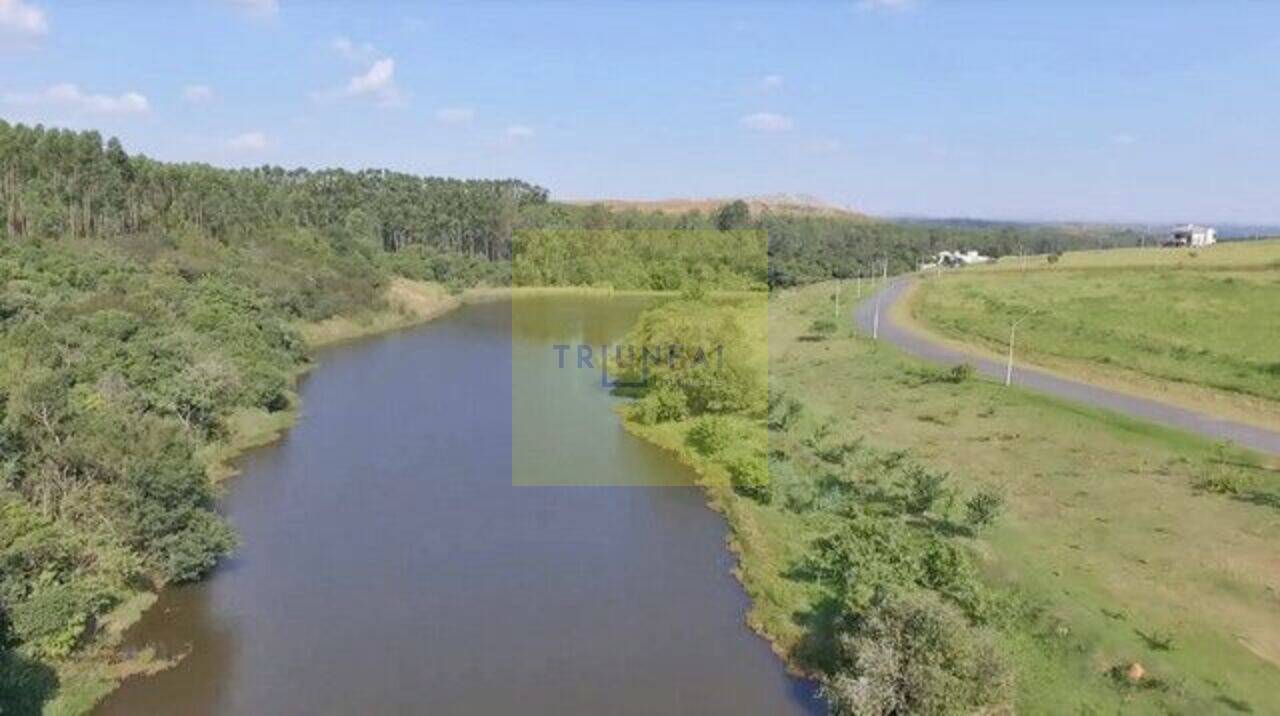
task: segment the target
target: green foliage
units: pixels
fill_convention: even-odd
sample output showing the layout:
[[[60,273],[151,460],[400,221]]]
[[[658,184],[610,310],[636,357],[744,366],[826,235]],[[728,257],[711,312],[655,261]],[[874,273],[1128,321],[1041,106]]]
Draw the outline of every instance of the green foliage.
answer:
[[[58,687],[57,675],[52,668],[19,652],[6,650],[0,646],[0,713],[18,716],[35,716],[42,713],[44,705]]]
[[[159,568],[169,581],[182,582],[199,579],[214,567],[220,557],[232,551],[238,545],[238,539],[226,523],[208,511],[193,511],[180,530],[173,531],[156,540],[155,551],[160,558]]]
[[[765,504],[771,503],[773,488],[767,461],[755,455],[747,457],[741,457],[734,460],[727,465],[733,489],[740,494]]]
[[[721,452],[729,446],[734,436],[733,426],[724,418],[716,415],[705,415],[698,418],[690,428],[685,438],[686,444],[703,456],[713,456]]]
[[[902,483],[904,508],[911,514],[920,515],[930,511],[949,493],[946,485],[948,477],[946,473],[931,471],[919,465],[909,465],[904,472]]]
[[[672,383],[666,382],[649,391],[629,408],[631,418],[648,425],[683,419],[689,411],[685,393]]]
[[[745,201],[736,200],[722,206],[716,213],[715,221],[717,229],[721,231],[730,231],[742,229],[748,226],[750,221],[750,210]]]
[[[651,230],[617,228],[590,230],[567,228],[520,231],[513,240],[512,283],[521,286],[590,286],[632,290],[683,291],[696,301],[709,289],[744,291],[763,291],[766,286],[768,258],[763,234],[752,231],[723,232],[685,229]]]
[[[820,446],[815,449],[815,454],[820,460],[834,465],[843,466],[862,448],[862,440],[860,438],[829,445]]]
[[[13,608],[12,615],[15,634],[30,654],[43,657],[60,658],[69,655],[82,638],[94,614],[112,603],[111,596],[90,582],[64,583],[55,581],[51,573],[45,572],[38,581],[33,591]]]
[[[768,414],[767,425],[770,430],[779,431],[788,431],[799,421],[803,414],[803,404],[793,397],[777,392],[770,392],[768,396]]]
[[[192,230],[219,240],[241,240],[261,233],[264,227],[310,229],[321,233],[337,253],[357,255],[382,249],[393,251],[417,245],[494,260],[510,256],[510,235],[523,220],[538,220],[537,207],[546,203],[547,190],[516,180],[485,181],[422,177],[376,169],[358,171],[260,168],[229,170],[194,164],[168,164],[126,154],[114,138],[104,145],[100,134],[0,123],[0,158],[6,181],[0,184],[0,205],[7,207],[6,233],[19,237],[99,237]]]
[[[1004,508],[1005,500],[1002,492],[985,488],[978,491],[965,502],[965,520],[971,527],[978,529],[991,525],[997,520]]]
[[[738,412],[752,416],[764,412],[767,378],[764,368],[763,322],[764,307],[762,298],[745,302],[673,301],[645,312],[623,341],[636,349],[619,365],[624,379],[631,382],[648,382],[650,394],[661,391],[663,404],[673,406],[678,403],[667,395],[673,391],[683,394],[683,407],[676,416]]]
[[[968,363],[960,363],[947,370],[945,382],[956,384],[962,383],[970,379],[974,373],[974,369],[972,365]]]

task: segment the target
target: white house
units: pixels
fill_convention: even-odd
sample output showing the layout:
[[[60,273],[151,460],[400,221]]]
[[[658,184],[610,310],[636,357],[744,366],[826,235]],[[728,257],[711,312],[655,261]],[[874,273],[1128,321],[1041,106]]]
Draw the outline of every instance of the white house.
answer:
[[[1164,243],[1165,246],[1182,247],[1202,247],[1216,244],[1216,230],[1211,227],[1205,227],[1192,224],[1187,224],[1173,229]]]
[[[986,263],[993,260],[991,257],[985,256],[974,250],[964,251],[947,251],[945,250],[938,253],[935,262],[927,265],[929,267],[940,265],[946,267],[956,267]]]

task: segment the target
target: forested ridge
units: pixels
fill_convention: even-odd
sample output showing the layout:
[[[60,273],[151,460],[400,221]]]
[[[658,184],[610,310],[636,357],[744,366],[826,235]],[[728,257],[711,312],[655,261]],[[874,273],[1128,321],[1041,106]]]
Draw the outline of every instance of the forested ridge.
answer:
[[[1076,238],[1048,232],[1031,238],[997,230],[960,231],[840,217],[751,214],[743,202],[677,215],[553,203],[542,187],[518,180],[454,180],[378,170],[236,169],[161,162],[128,153],[118,141],[98,134],[0,123],[0,480],[0,712],[19,712],[47,698],[56,685],[55,668],[89,649],[101,616],[139,591],[202,576],[236,545],[234,533],[216,513],[209,467],[239,425],[269,420],[293,406],[293,380],[309,359],[297,325],[386,308],[385,289],[396,275],[459,287],[512,283],[512,252],[525,250],[534,270],[517,283],[679,290],[696,286],[755,289],[872,272],[886,258],[897,273],[939,248],[975,248],[991,253],[1068,248]],[[685,245],[661,263],[646,258],[647,245]],[[767,236],[767,243],[739,243],[743,229]]]

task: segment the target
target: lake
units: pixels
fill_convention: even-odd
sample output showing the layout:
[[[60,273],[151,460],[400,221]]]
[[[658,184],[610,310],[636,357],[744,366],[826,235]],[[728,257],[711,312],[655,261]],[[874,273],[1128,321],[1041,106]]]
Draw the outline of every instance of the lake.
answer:
[[[130,679],[98,707],[101,714],[265,714],[412,713],[451,714],[776,714],[824,712],[811,684],[788,676],[765,642],[743,624],[748,598],[734,578],[723,518],[707,508],[686,467],[623,431],[598,371],[559,365],[553,346],[616,342],[650,299],[559,296],[466,306],[421,328],[325,350],[301,386],[302,416],[281,441],[241,458],[242,474],[229,482],[222,506],[243,537],[243,547],[205,582],[168,590],[127,636],[130,647],[152,645],[165,654],[188,653],[176,667],[153,676]]]

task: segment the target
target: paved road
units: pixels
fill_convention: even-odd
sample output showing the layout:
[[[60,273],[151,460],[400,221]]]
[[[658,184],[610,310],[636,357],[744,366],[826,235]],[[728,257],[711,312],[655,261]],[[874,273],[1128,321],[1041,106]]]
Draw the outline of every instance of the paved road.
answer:
[[[1067,379],[1015,363],[1013,374],[1013,383],[1067,399],[1185,430],[1217,440],[1229,440],[1246,447],[1265,453],[1280,454],[1280,429],[1268,429],[1216,418],[1191,410],[1151,400],[1136,397],[1083,382]],[[897,279],[884,288],[881,294],[879,337],[921,358],[948,365],[966,362],[982,373],[1003,381],[1005,373],[1005,362],[963,353],[918,332],[910,330],[892,319],[890,307],[902,299],[913,279]],[[872,332],[875,298],[861,304],[854,313],[856,322],[868,335]]]

